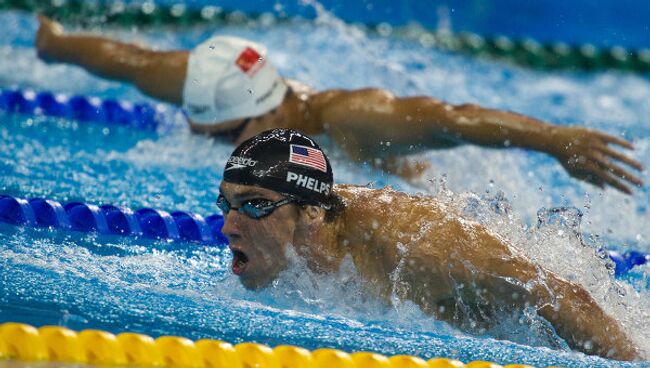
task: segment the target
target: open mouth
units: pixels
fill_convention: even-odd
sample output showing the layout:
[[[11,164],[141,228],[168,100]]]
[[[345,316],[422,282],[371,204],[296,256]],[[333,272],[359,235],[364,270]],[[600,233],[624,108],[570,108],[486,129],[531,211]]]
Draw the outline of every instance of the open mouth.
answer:
[[[243,273],[248,263],[248,258],[245,253],[239,250],[234,250],[233,248],[232,252],[233,256],[232,266],[232,270],[235,275],[239,275]]]

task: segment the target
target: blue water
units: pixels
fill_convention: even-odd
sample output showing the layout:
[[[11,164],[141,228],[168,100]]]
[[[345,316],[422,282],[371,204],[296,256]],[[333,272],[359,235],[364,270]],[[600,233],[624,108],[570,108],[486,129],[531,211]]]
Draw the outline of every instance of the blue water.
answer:
[[[631,48],[650,48],[650,30],[647,20],[650,15],[650,3],[642,0],[603,0],[599,1],[579,0],[568,2],[553,0],[522,1],[516,0],[441,0],[419,1],[366,0],[342,2],[337,0],[322,0],[322,4],[338,17],[348,22],[357,22],[373,24],[384,23],[399,26],[416,23],[430,29],[449,28],[455,31],[473,32],[483,35],[504,35],[517,38],[529,37],[542,42],[562,41],[568,43],[589,43],[599,46],[623,46]],[[264,12],[292,16],[299,15],[310,19],[317,16],[313,8],[303,6],[304,2],[288,1],[260,0],[243,3],[235,0],[221,0],[218,4],[225,9],[237,9],[247,12]],[[202,0],[189,0],[184,2],[195,6],[214,5],[214,2]],[[164,0],[160,3],[174,4],[172,0]]]
[[[272,345],[286,343],[309,347],[336,347],[347,351],[370,350],[388,354],[412,354],[424,357],[449,356],[466,361],[480,359],[509,363],[586,367],[629,366],[567,350],[563,342],[534,318],[504,317],[504,327],[481,335],[464,333],[423,315],[415,306],[403,302],[387,308],[365,294],[349,267],[328,278],[310,274],[298,263],[271,288],[261,293],[246,292],[229,272],[230,254],[221,250],[203,246],[73,233],[47,229],[27,229],[0,224],[0,321],[19,321],[35,325],[61,324],[74,329],[99,328],[115,332],[134,331],[157,336],[163,334],[217,338],[231,342],[256,341]],[[543,73],[459,57],[398,40],[370,37],[341,23],[336,17],[321,13],[316,21],[269,27],[259,26],[214,29],[199,27],[183,30],[103,30],[107,35],[164,48],[189,48],[216,31],[248,37],[268,45],[282,74],[309,83],[317,88],[381,86],[401,95],[427,94],[455,103],[469,102],[521,112],[560,124],[579,124],[626,137],[637,145],[631,156],[650,167],[650,128],[646,120],[649,115],[650,81],[647,77],[616,73]],[[650,304],[645,289],[638,296],[627,282],[617,288],[594,251],[565,236],[569,231],[551,225],[536,229],[537,211],[542,207],[575,206],[585,213],[580,229],[595,246],[650,251],[650,186],[636,189],[632,197],[608,189],[603,191],[570,179],[555,160],[542,154],[521,150],[502,151],[465,147],[419,155],[434,167],[417,186],[364,166],[350,163],[325,137],[320,137],[332,158],[337,182],[390,185],[406,191],[436,194],[444,200],[476,209],[478,219],[513,239],[533,257],[560,274],[580,281],[602,301],[614,290],[627,295],[606,304],[640,340],[648,335]],[[223,165],[233,146],[189,133],[185,128],[163,134],[137,132],[105,125],[39,117],[0,115],[0,192],[23,197],[41,197],[195,212],[206,215],[216,212],[214,202]],[[101,80],[71,66],[47,65],[37,60],[31,44],[36,22],[30,15],[14,12],[0,13],[4,37],[0,41],[0,87],[29,88],[142,101],[148,99],[128,85]],[[497,216],[486,210],[501,190],[512,210],[510,216]],[[633,270],[642,284],[648,269]],[[445,187],[457,193],[477,193],[451,196]],[[647,171],[640,176],[650,183]]]

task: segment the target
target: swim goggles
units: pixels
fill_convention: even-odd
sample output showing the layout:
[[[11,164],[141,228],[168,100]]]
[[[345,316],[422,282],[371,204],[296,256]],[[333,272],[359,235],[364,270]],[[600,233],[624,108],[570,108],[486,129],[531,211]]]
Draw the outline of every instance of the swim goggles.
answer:
[[[284,205],[297,201],[297,198],[288,197],[276,202],[264,199],[253,199],[245,201],[240,207],[236,208],[232,207],[231,203],[222,195],[220,194],[216,203],[218,207],[222,212],[224,216],[230,212],[230,210],[236,210],[239,212],[252,219],[260,219],[269,215],[276,209]]]

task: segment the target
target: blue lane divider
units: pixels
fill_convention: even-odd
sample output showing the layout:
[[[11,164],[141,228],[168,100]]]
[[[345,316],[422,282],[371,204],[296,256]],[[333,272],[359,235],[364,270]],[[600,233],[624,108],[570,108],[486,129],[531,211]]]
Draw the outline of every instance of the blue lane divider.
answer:
[[[169,212],[151,208],[142,208],[134,211],[129,208],[111,205],[100,206],[79,202],[71,202],[63,204],[54,200],[35,198],[28,200],[7,195],[0,195],[0,221],[11,224],[38,227],[52,227],[85,232],[94,232],[127,236],[141,236],[149,238],[196,242],[204,244],[223,246],[227,245],[227,240],[221,232],[223,225],[223,217],[218,213],[205,218],[200,215],[181,211]]]
[[[36,92],[31,90],[7,89],[0,89],[0,110],[9,113],[17,113],[69,118],[82,121],[93,121],[130,126],[145,130],[155,130],[161,126],[173,126],[174,122],[167,118],[165,112],[168,108],[162,104],[153,105],[145,102],[134,103],[112,99],[104,99],[79,95],[68,96],[64,94],[57,94],[47,91]]]

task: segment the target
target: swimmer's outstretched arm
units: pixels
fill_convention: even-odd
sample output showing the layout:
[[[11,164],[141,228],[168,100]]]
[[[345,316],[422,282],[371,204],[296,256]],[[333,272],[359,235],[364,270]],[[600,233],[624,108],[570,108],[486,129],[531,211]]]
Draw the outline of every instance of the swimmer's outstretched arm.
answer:
[[[443,317],[435,307],[437,301],[462,298],[464,302],[472,302],[522,308],[528,305],[536,307],[538,314],[550,322],[558,334],[574,349],[588,353],[621,360],[633,360],[639,358],[638,348],[625,333],[618,322],[604,311],[581,285],[567,281],[537,265],[508,246],[506,242],[477,224],[460,220],[446,220],[432,225],[424,239],[412,245],[401,262],[403,279],[410,287],[408,297],[429,312],[453,323],[453,318]]]
[[[144,93],[154,98],[180,105],[182,101],[182,93],[186,75],[187,63],[189,55],[188,51],[157,51],[99,36],[65,34],[62,26],[43,16],[38,16],[40,25],[36,37],[35,44],[39,57],[47,61],[68,63],[77,65],[100,77],[132,83]]]
[[[383,155],[400,155],[418,148],[445,148],[464,143],[471,143],[492,148],[521,147],[548,153],[557,158],[570,175],[601,187],[608,185],[626,193],[631,193],[629,185],[641,186],[642,181],[619,164],[623,163],[636,170],[643,170],[641,164],[611,148],[612,143],[632,150],[632,144],[620,138],[586,128],[557,126],[526,116],[510,112],[485,108],[470,104],[454,106],[429,97],[415,97],[399,98],[383,90],[373,89],[353,90],[338,90],[326,91],[313,96],[310,103],[311,123],[315,125],[319,124],[355,158],[368,160]]]

